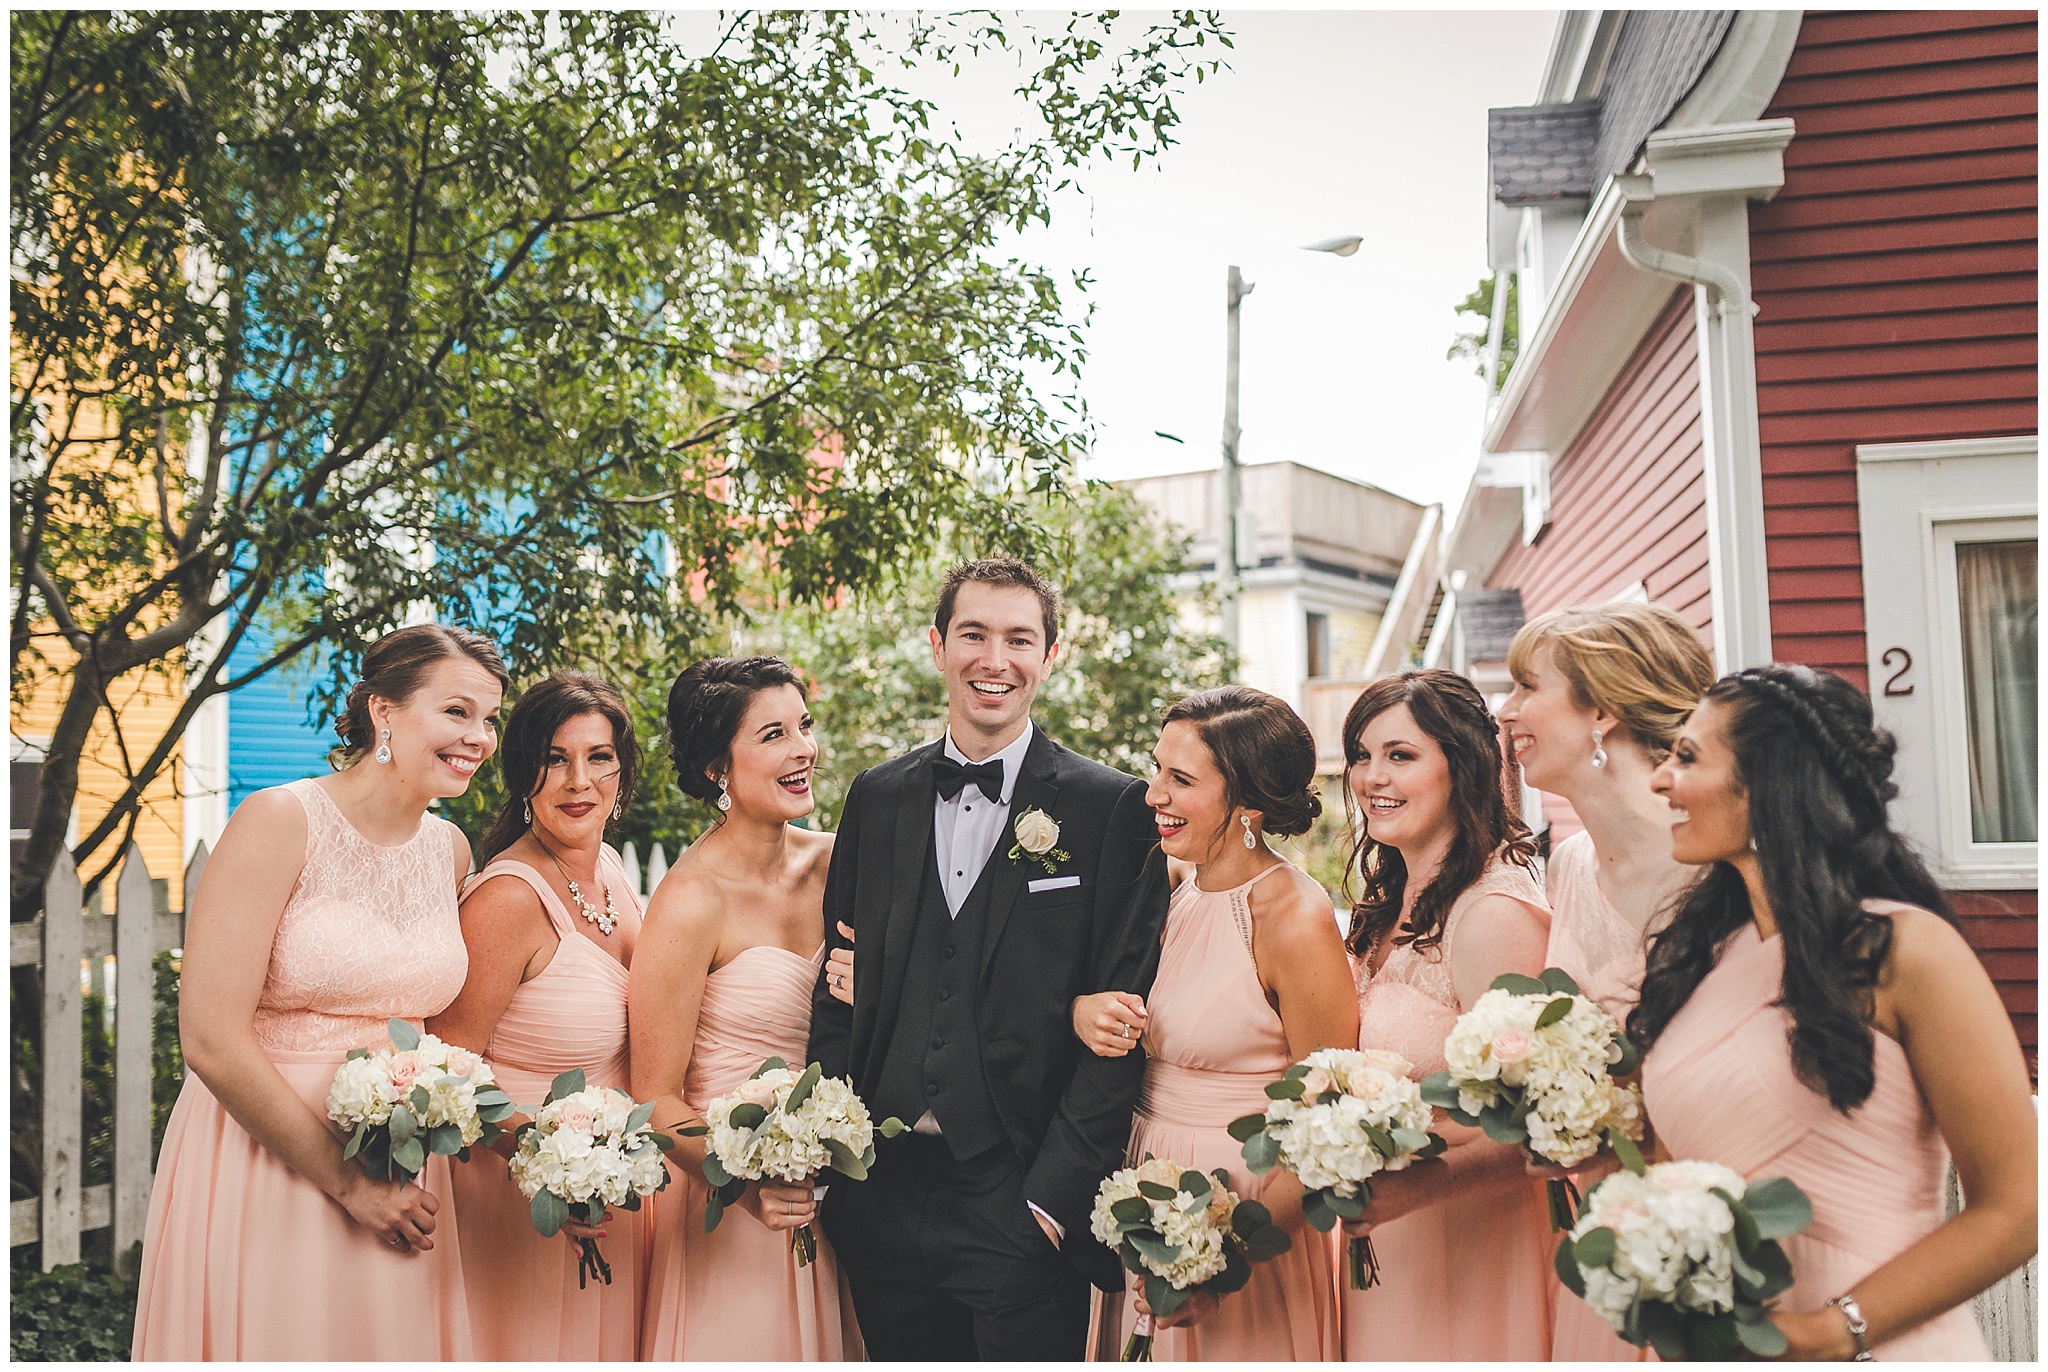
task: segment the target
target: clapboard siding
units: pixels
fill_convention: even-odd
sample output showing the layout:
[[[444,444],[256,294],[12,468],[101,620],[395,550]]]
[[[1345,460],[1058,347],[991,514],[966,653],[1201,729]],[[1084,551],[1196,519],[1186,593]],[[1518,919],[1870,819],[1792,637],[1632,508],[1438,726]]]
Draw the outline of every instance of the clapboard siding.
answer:
[[[1550,524],[1535,544],[1513,548],[1488,578],[1489,587],[1518,587],[1529,616],[1570,605],[1604,600],[1639,580],[1651,601],[1669,606],[1712,637],[1697,351],[1690,292],[1676,292],[1577,437],[1552,465]],[[1546,813],[1559,837],[1579,826],[1560,800],[1546,796]]]
[[[1753,207],[1751,244],[1765,512],[1775,656],[1833,668],[1868,688],[1854,449],[1858,444],[1952,439],[2038,432],[2037,24],[2032,13],[1807,12],[1788,71],[1765,117],[1790,117],[1798,130],[1785,152],[1786,184],[1774,201]],[[2037,892],[1954,892],[1955,905],[2031,1056],[2036,1046]]]

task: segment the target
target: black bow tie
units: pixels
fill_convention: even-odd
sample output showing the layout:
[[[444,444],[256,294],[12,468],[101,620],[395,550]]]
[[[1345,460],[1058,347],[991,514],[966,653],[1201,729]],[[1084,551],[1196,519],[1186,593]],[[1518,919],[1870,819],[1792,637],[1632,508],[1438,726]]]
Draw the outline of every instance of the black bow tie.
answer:
[[[962,764],[942,754],[933,759],[932,772],[940,796],[948,800],[956,799],[970,781],[976,784],[991,803],[1001,803],[1004,766],[1001,758],[994,758],[978,764]]]

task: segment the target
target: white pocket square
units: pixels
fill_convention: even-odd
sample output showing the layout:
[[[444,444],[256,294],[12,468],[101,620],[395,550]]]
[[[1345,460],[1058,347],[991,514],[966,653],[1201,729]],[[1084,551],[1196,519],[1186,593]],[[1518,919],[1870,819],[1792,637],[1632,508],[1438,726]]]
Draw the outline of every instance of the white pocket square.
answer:
[[[1079,875],[1067,875],[1030,880],[1027,885],[1028,891],[1034,893],[1076,887],[1080,885],[1081,879]]]

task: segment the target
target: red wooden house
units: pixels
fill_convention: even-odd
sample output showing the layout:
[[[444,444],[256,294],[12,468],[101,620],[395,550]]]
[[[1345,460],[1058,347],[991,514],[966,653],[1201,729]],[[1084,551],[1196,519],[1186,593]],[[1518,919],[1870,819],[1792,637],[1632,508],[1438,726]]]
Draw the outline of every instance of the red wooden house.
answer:
[[[1562,16],[1537,106],[1491,112],[1494,270],[1517,274],[1519,352],[1488,414],[1479,475],[1424,575],[1403,577],[1418,601],[1387,612],[1427,621],[1424,655],[1487,677],[1492,665],[1461,649],[1460,598],[1489,621],[1472,643],[1498,643],[1499,592],[1517,592],[1524,612],[1634,596],[1676,607],[1710,638],[1722,670],[1774,659],[1828,666],[1871,690],[1881,719],[1900,738],[1898,821],[1919,843],[1955,901],[2030,1050],[2035,1046],[2037,868],[2037,23],[2034,13],[1605,11]]]

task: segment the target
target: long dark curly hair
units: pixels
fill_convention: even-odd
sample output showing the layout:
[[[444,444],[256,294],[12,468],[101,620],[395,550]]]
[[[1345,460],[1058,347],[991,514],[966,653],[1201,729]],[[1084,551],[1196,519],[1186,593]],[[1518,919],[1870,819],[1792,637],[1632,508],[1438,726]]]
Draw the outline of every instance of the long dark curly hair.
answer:
[[[1355,876],[1363,887],[1353,906],[1347,948],[1360,957],[1400,922],[1408,874],[1401,852],[1374,839],[1367,816],[1361,813],[1349,785],[1351,769],[1363,758],[1362,734],[1376,715],[1405,704],[1418,725],[1444,752],[1448,765],[1455,838],[1440,870],[1417,896],[1402,941],[1424,950],[1440,943],[1446,918],[1457,898],[1480,877],[1494,854],[1534,871],[1535,845],[1528,829],[1510,810],[1499,728],[1477,688],[1464,676],[1438,669],[1419,669],[1384,678],[1365,689],[1347,713],[1343,730],[1346,763],[1345,804],[1355,838],[1345,882],[1346,895]]]
[[[1790,1048],[1797,1075],[1844,1113],[1864,1103],[1874,1086],[1873,994],[1893,941],[1892,920],[1862,908],[1867,898],[1921,906],[1957,924],[1946,898],[1908,842],[1890,827],[1885,806],[1898,793],[1892,775],[1896,742],[1875,724],[1869,697],[1836,674],[1797,665],[1773,664],[1723,676],[1703,697],[1725,707],[1725,739],[1733,753],[1738,784],[1748,800],[1750,831],[1785,959],[1780,1003],[1791,1015]],[[1747,887],[1734,865],[1716,861],[1680,900],[1675,916],[1651,942],[1640,1001],[1628,1018],[1628,1031],[1640,1049],[1651,1048],[1716,964],[1726,939],[1754,918]]]

